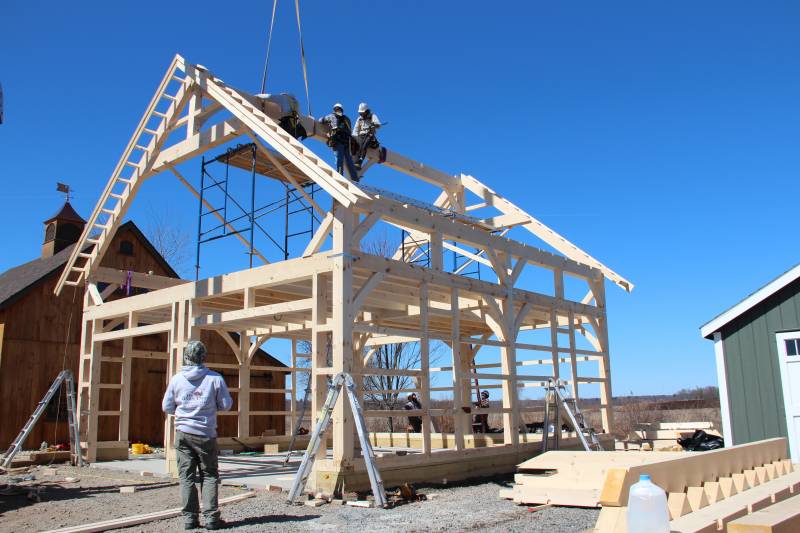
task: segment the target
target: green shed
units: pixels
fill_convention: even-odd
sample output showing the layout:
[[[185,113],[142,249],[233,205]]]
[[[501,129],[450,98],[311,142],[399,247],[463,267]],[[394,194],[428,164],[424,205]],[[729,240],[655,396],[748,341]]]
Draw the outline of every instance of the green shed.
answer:
[[[773,437],[786,437],[789,441],[791,457],[794,462],[800,462],[800,266],[799,264],[701,327],[701,336],[714,341],[723,430],[726,446],[745,443]]]

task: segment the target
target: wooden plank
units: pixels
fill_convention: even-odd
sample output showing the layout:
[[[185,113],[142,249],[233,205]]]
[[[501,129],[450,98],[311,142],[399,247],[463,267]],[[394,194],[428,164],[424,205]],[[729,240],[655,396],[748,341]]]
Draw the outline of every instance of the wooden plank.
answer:
[[[134,526],[136,525],[180,516],[181,512],[181,508],[173,508],[167,510],[144,514],[137,515],[87,524],[46,531],[45,533],[92,533]],[[255,492],[252,491],[242,494],[220,499],[218,505],[226,505],[238,502],[255,496]]]
[[[170,332],[172,325],[169,321],[163,323],[159,323],[123,329],[114,331],[98,333],[93,336],[95,342],[104,342],[117,339],[122,339],[128,337],[132,337],[150,335],[156,333]]]
[[[310,297],[306,299],[297,300],[266,305],[239,310],[219,313],[204,314],[194,318],[194,325],[201,326],[205,326],[215,324],[224,324],[240,320],[251,319],[311,310],[313,301]]]
[[[603,488],[601,504],[608,506],[621,506],[626,503],[630,486],[638,480],[641,474],[649,474],[655,483],[668,492],[683,493],[689,486],[702,486],[703,482],[715,480],[719,476],[731,475],[735,483],[747,482],[743,475],[735,473],[758,466],[786,456],[787,448],[786,438],[777,438],[701,453],[685,452],[681,458],[671,459],[648,465],[638,465],[623,469],[612,469]]]
[[[787,489],[800,482],[800,474],[793,473],[775,479],[757,487],[750,489],[726,499],[698,510],[680,518],[672,520],[670,527],[671,531],[683,532],[695,531],[699,524],[704,524],[712,520],[721,529],[733,521],[762,509],[769,509],[771,504],[781,501],[793,495]],[[800,510],[795,502],[794,508]]]
[[[800,531],[800,496],[795,496],[763,509],[759,510],[751,514],[732,521],[727,524],[727,532],[732,533],[791,533]]]

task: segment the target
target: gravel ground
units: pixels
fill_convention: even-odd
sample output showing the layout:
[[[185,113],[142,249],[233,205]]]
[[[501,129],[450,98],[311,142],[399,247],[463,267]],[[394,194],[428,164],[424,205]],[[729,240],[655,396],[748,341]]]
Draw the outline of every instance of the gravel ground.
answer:
[[[533,532],[578,532],[593,528],[598,511],[578,508],[548,508],[532,513],[527,508],[499,498],[498,491],[510,483],[510,478],[445,486],[418,488],[429,500],[398,506],[390,510],[357,508],[348,506],[329,504],[314,508],[303,505],[290,506],[285,503],[285,493],[258,492],[257,496],[222,508],[222,517],[228,522],[230,531],[279,531],[283,532],[332,531],[384,532],[388,531],[431,532],[485,531],[498,533]],[[170,479],[144,478],[130,474],[93,468],[89,478],[85,469],[59,468],[58,476],[37,476],[37,481],[56,481],[68,476],[81,477],[79,482],[49,486],[41,493],[42,503],[30,503],[25,496],[0,496],[0,531],[38,531],[160,510],[178,506],[178,488]],[[182,518],[176,518],[134,526],[123,531],[161,532],[182,531]],[[119,494],[119,485],[147,484],[134,494]],[[241,493],[240,489],[222,486],[220,497]],[[0,483],[5,483],[7,476],[0,476]]]

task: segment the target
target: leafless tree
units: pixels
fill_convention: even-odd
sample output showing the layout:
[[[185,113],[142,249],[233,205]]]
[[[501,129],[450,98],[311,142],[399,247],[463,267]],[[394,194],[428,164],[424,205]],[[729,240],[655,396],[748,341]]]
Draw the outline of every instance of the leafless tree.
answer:
[[[369,402],[375,404],[380,410],[395,410],[405,403],[405,397],[402,391],[419,388],[417,380],[410,376],[369,375],[364,377],[363,384],[365,396]],[[375,347],[375,351],[366,363],[366,367],[387,370],[406,370],[419,368],[421,361],[420,342],[405,342],[388,344]],[[399,244],[392,243],[385,233],[369,242],[362,244],[362,250],[369,254],[387,257],[392,257]],[[435,364],[441,344],[432,342],[429,347],[429,363]],[[394,429],[394,418],[388,417],[388,429],[391,433]],[[362,358],[367,356],[371,348],[365,348],[362,354]]]
[[[148,238],[155,248],[177,273],[186,278],[190,271],[190,261],[191,253],[189,247],[192,239],[188,232],[173,223],[174,218],[168,209],[156,209],[151,205],[148,216],[148,223],[145,230]]]

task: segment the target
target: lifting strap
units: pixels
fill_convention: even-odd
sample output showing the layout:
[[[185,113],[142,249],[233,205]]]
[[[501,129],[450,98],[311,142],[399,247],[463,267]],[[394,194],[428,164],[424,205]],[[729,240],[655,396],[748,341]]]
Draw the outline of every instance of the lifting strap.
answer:
[[[309,86],[303,40],[301,25],[300,13],[299,0],[295,0],[296,15],[298,28],[300,47],[301,61],[304,78],[307,103],[307,115],[312,116],[309,90]]]
[[[304,80],[307,103],[307,114],[311,116],[311,108],[309,84],[302,32],[300,11],[299,0],[295,0],[295,6],[300,48],[300,57]],[[270,24],[268,34],[267,47],[261,86],[261,94],[264,94],[266,90],[266,84],[271,47],[271,43],[276,15],[276,11],[278,0],[274,0]]]
[[[268,37],[266,55],[263,73],[260,93],[264,95],[266,88],[266,82],[268,69],[268,65],[270,56],[271,44],[272,37],[275,19],[278,0],[274,0],[272,12],[271,20],[268,33]]]

